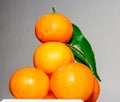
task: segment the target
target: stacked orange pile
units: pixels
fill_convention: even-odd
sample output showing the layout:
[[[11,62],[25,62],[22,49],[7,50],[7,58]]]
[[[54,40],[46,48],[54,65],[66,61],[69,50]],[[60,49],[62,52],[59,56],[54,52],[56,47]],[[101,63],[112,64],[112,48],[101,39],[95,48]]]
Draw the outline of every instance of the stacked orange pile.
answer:
[[[21,68],[14,72],[10,79],[9,84],[9,88],[11,93],[15,98],[32,99],[81,99],[86,102],[95,102],[97,99],[99,95],[100,90],[100,86],[98,82],[94,76],[91,70],[86,65],[81,63],[75,62],[74,55],[70,48],[68,47],[66,43],[71,40],[72,36],[73,28],[71,21],[68,18],[61,14],[56,13],[52,13],[50,14],[46,14],[39,18],[36,23],[35,28],[35,32],[36,36],[41,43],[35,50],[34,54],[33,55],[33,60],[34,66],[32,67],[27,67]]]

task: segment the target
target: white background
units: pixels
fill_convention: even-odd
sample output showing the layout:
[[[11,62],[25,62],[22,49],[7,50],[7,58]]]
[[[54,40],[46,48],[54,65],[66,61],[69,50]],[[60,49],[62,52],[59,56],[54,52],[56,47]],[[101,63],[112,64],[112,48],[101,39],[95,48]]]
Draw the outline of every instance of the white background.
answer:
[[[36,37],[35,38],[34,29],[35,23],[38,18],[42,15],[46,13],[50,13],[51,11],[52,6],[54,6],[57,12],[66,15],[72,22],[78,26],[89,41],[91,44],[93,48],[95,55],[97,65],[97,69],[100,76],[102,80],[101,85],[101,91],[100,96],[97,102],[119,102],[120,90],[120,79],[119,81],[120,73],[120,45],[119,47],[120,41],[120,1],[118,0],[0,0],[0,100],[4,98],[13,98],[9,92],[8,85],[9,79],[13,72],[17,69],[22,67],[34,65],[32,60],[34,51],[36,47],[40,44]]]

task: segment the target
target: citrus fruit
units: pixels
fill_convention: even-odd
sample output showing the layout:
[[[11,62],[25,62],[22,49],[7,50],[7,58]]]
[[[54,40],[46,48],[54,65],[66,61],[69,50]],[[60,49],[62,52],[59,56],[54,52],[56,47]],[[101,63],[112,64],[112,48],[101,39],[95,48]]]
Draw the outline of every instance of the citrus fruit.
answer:
[[[94,77],[92,72],[87,66],[83,64],[77,63],[73,62],[75,63],[70,63],[63,66],[59,68],[52,74],[50,82],[50,87],[52,91],[55,95],[57,98],[64,99],[82,99],[84,101],[88,99],[91,95],[93,91],[94,87]]]
[[[27,67],[25,68],[21,68],[14,72],[10,79],[9,84],[9,88],[11,93],[15,98],[19,98],[20,100],[20,98],[24,99],[28,98],[26,99],[33,99],[42,98],[48,93],[49,87],[49,80],[46,74],[42,71],[38,69],[30,67],[31,68]]]
[[[74,56],[72,52],[69,47],[65,44],[60,42],[45,42],[47,43],[43,43],[39,45],[36,49],[34,53],[33,60],[34,65],[35,67],[40,69],[47,73],[47,74],[51,74],[53,72],[59,67],[65,64],[70,63],[74,61]]]
[[[57,13],[48,13],[50,14],[46,14],[40,17],[39,18],[36,22],[35,27],[35,31],[36,37],[37,37],[39,41],[44,42],[56,41],[59,42],[67,42],[71,39],[73,30],[72,24],[71,22],[65,15]]]
[[[96,78],[93,79],[95,79],[95,83],[94,90],[92,94],[88,100],[84,102],[96,102],[97,98],[98,99],[100,92],[100,85]]]

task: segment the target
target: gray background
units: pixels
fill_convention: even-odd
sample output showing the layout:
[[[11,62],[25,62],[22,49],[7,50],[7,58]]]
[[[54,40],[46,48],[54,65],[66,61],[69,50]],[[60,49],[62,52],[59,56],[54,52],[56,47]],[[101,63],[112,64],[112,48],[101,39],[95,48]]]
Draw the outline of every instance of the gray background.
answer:
[[[120,1],[118,0],[0,0],[0,100],[4,98],[13,98],[9,92],[8,86],[8,82],[11,75],[15,70],[21,67],[29,66],[33,65],[32,61],[33,53],[36,47],[40,44],[36,37],[35,38],[34,30],[34,26],[37,19],[43,14],[51,12],[51,7],[54,6],[57,12],[62,13],[68,17],[72,22],[79,26],[84,35],[85,35],[91,44],[93,48],[95,54],[97,65],[97,69],[100,76],[102,80],[101,85],[101,93],[98,102],[119,102],[120,90],[120,82],[118,78],[119,77],[120,77],[120,47],[119,48],[120,40]]]

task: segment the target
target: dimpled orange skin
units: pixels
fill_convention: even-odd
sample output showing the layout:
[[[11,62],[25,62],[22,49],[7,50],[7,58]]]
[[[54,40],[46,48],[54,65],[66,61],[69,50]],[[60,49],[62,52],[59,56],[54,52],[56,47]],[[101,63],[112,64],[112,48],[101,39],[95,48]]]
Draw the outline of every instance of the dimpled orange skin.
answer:
[[[88,99],[91,95],[93,91],[94,87],[94,81],[93,77],[94,77],[91,71],[88,67],[83,64],[77,63],[70,63],[68,64],[67,64],[59,68],[52,74],[50,82],[50,87],[52,91],[55,95],[57,98],[64,99],[82,99],[84,101]]]
[[[48,42],[52,41],[63,42],[67,42],[71,39],[73,30],[72,24],[71,22],[68,18],[61,14],[56,13],[54,14],[50,13],[52,14],[46,14],[39,18],[36,23],[35,28],[35,32],[36,36],[38,39],[39,40],[42,42]]]
[[[96,102],[99,96],[100,92],[100,85],[96,78],[94,78],[95,80],[95,85],[94,90],[92,94],[88,100],[84,102]]]
[[[21,68],[14,72],[10,79],[9,83],[9,87],[11,94],[15,97],[13,98],[22,99],[37,99],[42,98],[48,93],[49,87],[49,80],[46,74],[42,71],[41,70],[30,67],[30,68],[28,67],[26,68]]]
[[[36,49],[34,53],[33,60],[34,66],[37,68],[42,70],[48,74],[49,74],[53,73],[56,69],[65,64],[69,63],[74,62],[74,56],[72,52],[69,47],[65,44],[60,42],[49,42],[41,44],[36,48]]]

